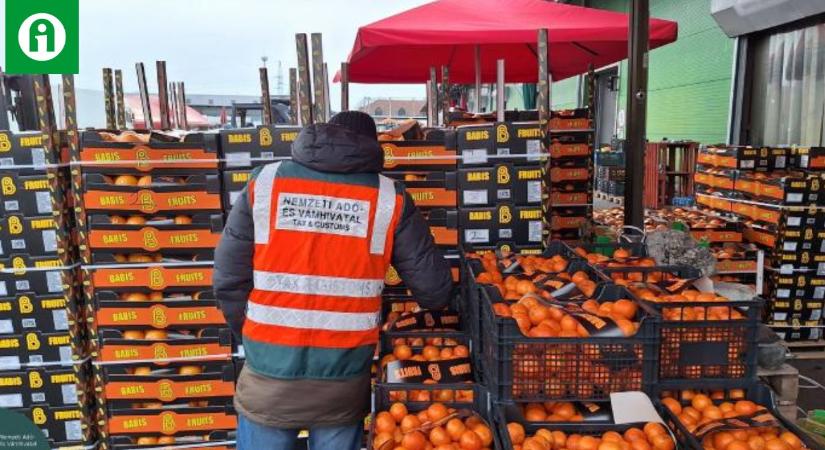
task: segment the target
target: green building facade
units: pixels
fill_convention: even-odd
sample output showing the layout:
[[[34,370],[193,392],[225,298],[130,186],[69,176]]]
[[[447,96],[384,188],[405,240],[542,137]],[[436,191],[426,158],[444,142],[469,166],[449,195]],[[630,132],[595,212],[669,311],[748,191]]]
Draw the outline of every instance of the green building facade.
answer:
[[[726,36],[710,14],[710,0],[650,0],[650,17],[673,20],[679,23],[678,38],[676,42],[651,51],[649,55],[649,73],[647,115],[647,138],[652,141],[663,140],[693,140],[708,144],[727,142],[736,40]],[[579,76],[553,83],[552,102],[554,109],[578,107],[580,82]],[[624,138],[627,88],[627,60],[618,64],[619,86],[615,130],[618,138]],[[630,0],[582,0],[583,6],[613,10],[628,13]]]

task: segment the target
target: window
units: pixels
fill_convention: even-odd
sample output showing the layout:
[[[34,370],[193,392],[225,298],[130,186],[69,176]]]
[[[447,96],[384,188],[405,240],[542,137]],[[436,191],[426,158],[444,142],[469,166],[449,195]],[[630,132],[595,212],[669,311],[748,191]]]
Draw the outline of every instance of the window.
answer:
[[[753,81],[751,87],[750,130],[750,143],[754,145],[797,145],[810,146],[825,145],[825,22],[764,35],[753,41],[752,58]]]
[[[383,110],[381,107],[377,107],[374,111],[374,116],[383,116],[384,114]]]
[[[404,117],[406,116],[406,112],[405,108],[402,107],[398,109],[397,113],[397,117]]]

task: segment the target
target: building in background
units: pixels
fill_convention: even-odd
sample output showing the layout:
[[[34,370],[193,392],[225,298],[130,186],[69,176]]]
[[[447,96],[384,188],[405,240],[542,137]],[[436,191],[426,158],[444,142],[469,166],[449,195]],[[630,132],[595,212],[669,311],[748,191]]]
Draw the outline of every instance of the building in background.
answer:
[[[411,118],[426,117],[426,100],[422,99],[382,98],[379,99],[366,97],[362,101],[358,109],[378,119],[385,118]]]

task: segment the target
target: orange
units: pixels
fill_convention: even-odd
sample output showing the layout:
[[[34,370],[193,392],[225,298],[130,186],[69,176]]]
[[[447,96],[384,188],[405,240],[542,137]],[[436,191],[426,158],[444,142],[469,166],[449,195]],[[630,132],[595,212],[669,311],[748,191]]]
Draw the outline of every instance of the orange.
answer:
[[[150,340],[164,340],[168,338],[168,334],[166,331],[162,330],[150,330],[145,333],[145,339]]]
[[[458,441],[466,429],[466,425],[459,418],[454,418],[449,420],[445,426],[445,429],[450,438],[454,441]]]
[[[611,441],[604,441],[604,439],[600,445],[599,445],[597,449],[600,450],[622,450],[622,446],[619,443]]]
[[[155,437],[149,437],[145,436],[143,437],[139,437],[136,442],[137,445],[155,445],[158,443],[158,439]]]
[[[532,422],[544,422],[547,418],[547,413],[542,406],[534,407],[536,406],[526,407],[524,414],[525,420]]]
[[[623,248],[617,248],[613,253],[613,258],[616,259],[620,259],[627,258],[631,256],[629,251]]]
[[[762,450],[765,448],[766,442],[764,438],[758,435],[755,435],[748,438],[748,444],[751,450]]]
[[[647,438],[644,432],[638,428],[632,427],[625,431],[624,435],[624,439],[631,442],[639,440],[646,440]]]
[[[109,217],[111,225],[112,224],[124,224],[126,223],[126,219],[124,217],[120,216],[111,216]]]
[[[427,409],[427,415],[430,421],[437,422],[446,417],[449,413],[445,405],[441,403],[432,403]]]
[[[609,432],[605,432],[602,436],[603,441],[619,443],[623,441],[623,440],[622,436],[618,433],[614,431],[607,431]]]
[[[123,294],[122,299],[126,301],[145,301],[149,300],[149,297],[142,293],[126,293],[128,294]]]
[[[716,433],[712,435],[712,440],[714,448],[719,449],[723,449],[729,444],[735,440],[733,436],[730,432],[725,431],[721,431]]]
[[[392,433],[384,432],[376,433],[373,442],[373,448],[379,449],[383,447],[386,442],[390,442],[394,440],[394,437]]]
[[[625,319],[632,320],[635,318],[637,311],[637,305],[633,302],[629,300],[624,299],[620,299],[614,303],[612,310],[613,313],[625,318]]]
[[[746,442],[739,440],[735,440],[728,443],[728,445],[723,449],[726,450],[751,450],[750,447],[747,442]]]
[[[181,375],[194,375],[202,373],[202,370],[200,366],[188,365],[184,365],[186,366],[181,366],[177,372]]]
[[[418,428],[422,426],[422,421],[415,415],[406,415],[400,422],[400,428],[402,433],[407,433]]]
[[[453,442],[450,436],[444,428],[440,426],[436,426],[430,430],[429,435],[429,440],[432,445],[445,445]]]
[[[743,415],[749,415],[754,413],[758,408],[754,402],[746,400],[738,400],[734,405],[734,409],[738,414]]]
[[[711,405],[706,408],[703,412],[703,420],[708,421],[718,420],[723,418],[723,412],[718,407]]]
[[[427,441],[425,437],[421,432],[417,431],[413,431],[404,435],[401,441],[401,446],[408,450],[425,450]]]
[[[149,296],[147,300],[154,301],[160,301],[164,299],[164,296],[162,291],[152,291]]]
[[[650,438],[657,435],[667,434],[667,432],[661,424],[653,422],[648,422],[643,428],[644,433]]]
[[[510,439],[512,444],[517,445],[523,443],[525,438],[525,432],[524,427],[520,424],[515,422],[507,423],[507,428]]]
[[[668,408],[673,414],[678,415],[682,413],[682,407],[680,403],[676,400],[669,397],[662,399],[662,404]]]
[[[184,215],[176,215],[174,219],[174,223],[180,225],[189,224],[193,223],[191,217]]]
[[[774,438],[770,439],[767,439],[765,443],[765,450],[791,450],[791,447],[783,440],[779,438]]]
[[[793,433],[788,431],[785,431],[778,437],[783,441],[791,447],[791,448],[796,449],[802,448],[802,443],[800,439]]]
[[[137,184],[139,186],[150,186],[152,183],[152,177],[149,175],[145,175],[147,176],[143,176],[138,179]]]
[[[675,444],[673,440],[666,432],[662,434],[658,434],[650,437],[650,441],[652,445],[655,450],[674,450]]]
[[[549,315],[548,307],[541,305],[537,305],[528,309],[528,317],[532,325],[537,325],[543,321],[548,319]]]
[[[151,374],[151,368],[147,366],[141,366],[135,368],[133,374],[143,376]]]
[[[396,421],[390,413],[386,411],[382,411],[377,414],[375,418],[375,430],[380,433],[383,432],[392,433],[396,428]]]
[[[144,217],[136,215],[132,215],[127,218],[125,223],[131,225],[142,225],[146,223],[146,219]]]
[[[140,340],[145,339],[145,334],[143,331],[139,330],[128,330],[123,332],[123,338],[129,340]]]
[[[599,441],[592,436],[582,436],[578,443],[578,450],[597,450],[599,445]]]
[[[439,360],[440,356],[440,350],[436,347],[431,345],[427,345],[422,349],[421,354],[427,361],[435,361]]]
[[[404,344],[396,346],[393,350],[393,355],[399,360],[406,360],[412,358],[412,349],[407,345]]]
[[[401,422],[402,419],[407,416],[408,412],[406,406],[402,403],[393,403],[388,411],[393,418],[397,422]]]
[[[175,437],[169,436],[163,436],[158,438],[157,443],[157,444],[161,445],[165,445],[174,444],[176,441]]]
[[[696,394],[691,401],[692,406],[699,411],[703,411],[709,406],[713,404],[710,399],[707,395],[703,394]]]
[[[492,445],[493,441],[493,433],[490,427],[483,423],[477,423],[471,427],[468,425],[480,438],[484,447],[488,447]]]
[[[481,439],[474,431],[470,430],[466,430],[460,437],[459,444],[462,450],[481,450],[483,445]]]
[[[135,186],[138,182],[137,178],[131,175],[122,175],[115,178],[114,183],[115,185],[128,186]]]

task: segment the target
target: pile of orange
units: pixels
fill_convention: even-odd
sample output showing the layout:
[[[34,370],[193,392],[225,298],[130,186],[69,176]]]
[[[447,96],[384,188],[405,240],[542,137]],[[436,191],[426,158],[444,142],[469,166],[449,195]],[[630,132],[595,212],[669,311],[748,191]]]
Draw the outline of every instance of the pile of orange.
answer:
[[[403,403],[393,403],[389,410],[377,413],[373,421],[374,433],[372,448],[376,450],[483,450],[493,448],[493,430],[480,417],[473,415],[465,419],[460,418],[455,409],[446,407],[443,403],[433,403],[416,414],[411,413]]]
[[[662,315],[665,320],[672,321],[698,321],[741,320],[746,317],[737,309],[730,306],[723,306],[704,306],[682,307],[662,308]],[[687,289],[678,294],[664,295],[657,294],[648,287],[642,284],[635,284],[627,287],[637,298],[655,303],[694,302],[700,303],[729,302],[730,300],[715,293],[703,292],[691,289]]]
[[[380,362],[382,368],[392,361],[402,360],[410,360],[424,362],[432,362],[445,361],[462,358],[470,358],[468,347],[452,339],[436,338],[427,338],[428,341],[439,343],[425,345],[419,350],[405,343],[403,338],[396,338],[392,353],[384,356]],[[389,392],[390,401],[407,402],[427,402],[431,401],[446,402],[472,402],[474,397],[472,390],[454,390],[450,389],[430,390],[393,390]],[[438,384],[434,379],[426,379],[422,384]]]
[[[124,130],[118,134],[107,132],[98,132],[103,141],[116,142],[149,143],[150,134],[146,133],[141,134],[131,130]]]
[[[727,397],[732,401],[719,401],[725,398],[724,391],[715,391],[709,395],[688,390],[680,393],[681,402],[672,396],[665,396],[661,402],[672,412],[690,433],[694,432],[699,426],[716,421],[741,416],[751,416],[759,411],[766,410],[763,406],[744,399],[744,392],[740,390],[732,390]],[[710,433],[703,438],[702,445],[706,450],[794,450],[804,448],[803,442],[794,434],[775,427],[755,427],[731,431],[721,431]]]
[[[120,294],[120,299],[124,301],[162,301],[166,299],[171,300],[179,299],[194,300],[198,300],[200,297],[200,293],[188,294],[175,293],[165,294],[161,291],[153,291],[148,294],[137,292],[124,293]]]
[[[588,261],[588,263],[596,265],[603,265],[609,267],[653,267],[657,264],[653,258],[646,257],[635,259],[627,260],[633,256],[630,251],[624,248],[617,248],[612,253],[612,257],[599,253],[591,253],[582,247],[578,247],[574,249],[577,254]]]
[[[163,256],[159,253],[132,253],[127,255],[123,254],[117,254],[113,255],[116,262],[119,263],[145,263],[160,262],[163,260]]]
[[[158,176],[154,177],[150,175],[137,176],[133,175],[117,175],[115,176],[104,176],[104,180],[108,184],[119,186],[132,186],[149,187],[155,184],[186,184],[186,177],[164,176]]]
[[[122,336],[124,339],[131,340],[164,340],[168,339],[168,333],[164,330],[160,330],[150,329],[148,330],[129,330],[123,331]]]
[[[441,346],[454,347],[459,345],[459,341],[455,339],[438,336],[431,336],[425,337],[400,337],[392,339],[392,344],[394,348],[402,345],[406,345],[410,347],[417,347],[430,346],[443,347]]]
[[[571,402],[560,402],[549,401],[542,403],[528,403],[521,410],[526,421],[531,422],[579,422],[583,421],[583,416],[579,413]]]
[[[578,272],[571,274],[566,272],[569,262],[564,256],[558,255],[547,257],[532,255],[521,255],[506,257],[498,260],[494,253],[485,253],[481,255],[470,253],[466,257],[480,260],[484,271],[477,275],[476,282],[483,284],[490,284],[496,286],[504,298],[508,300],[517,300],[522,296],[539,290],[532,281],[544,274],[553,274],[558,278],[568,280],[576,284],[581,291],[589,296],[595,292],[596,282],[590,278],[586,272]],[[514,264],[518,264],[520,276],[510,275],[504,276],[499,268],[499,264],[506,266]]]
[[[512,304],[499,302],[493,304],[494,313],[501,317],[509,317],[515,320],[520,330],[525,336],[542,338],[557,337],[588,337],[589,333],[581,323],[563,309],[559,307],[545,305],[535,297],[527,296]],[[631,336],[636,334],[639,324],[634,322],[638,308],[632,300],[623,299],[612,302],[599,303],[590,298],[581,305],[586,312],[600,317],[613,319],[625,336]]]
[[[179,225],[187,225],[192,223],[192,217],[185,215],[177,215],[172,218],[161,216],[151,217],[147,219],[145,216],[137,215],[133,215],[126,217],[114,215],[109,217],[111,224],[143,225],[149,222],[157,222],[169,220],[173,220],[174,224]]]
[[[524,428],[520,423],[512,422],[507,424],[507,431],[514,450],[673,450],[675,446],[674,440],[664,426],[658,423],[648,422],[642,429],[634,427],[628,429],[623,433],[608,431],[598,436],[594,435],[568,434],[558,430],[552,431],[545,428],[540,429],[528,438]]]
[[[505,300],[512,301],[518,300],[528,294],[537,293],[545,298],[549,297],[548,291],[540,291],[533,280],[537,279],[546,273],[542,272],[534,272],[529,279],[513,275],[509,275],[500,282],[496,281],[495,275],[488,272],[483,272],[477,276],[476,281],[482,284],[491,284],[497,287],[502,296]],[[565,272],[554,273],[555,278],[575,284],[578,289],[587,296],[592,296],[595,292],[597,285],[596,281],[592,280],[586,272],[582,271],[578,271],[572,274]]]

